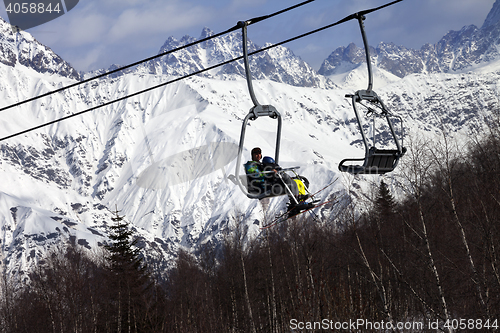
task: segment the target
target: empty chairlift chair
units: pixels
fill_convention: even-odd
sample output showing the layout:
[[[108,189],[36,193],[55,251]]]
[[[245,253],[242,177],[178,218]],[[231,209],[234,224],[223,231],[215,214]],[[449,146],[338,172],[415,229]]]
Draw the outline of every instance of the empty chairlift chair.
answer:
[[[353,107],[365,149],[365,154],[364,158],[350,158],[342,160],[339,165],[339,170],[353,174],[383,174],[394,171],[401,157],[405,154],[406,150],[402,145],[394,128],[393,119],[398,118],[401,123],[401,138],[403,134],[403,125],[401,117],[391,114],[377,94],[372,90],[373,82],[373,78],[368,44],[363,22],[365,18],[361,13],[355,14],[355,16],[359,22],[365,50],[368,73],[368,89],[358,91],[354,94],[345,96],[351,98]],[[395,149],[380,149],[375,146],[376,129],[375,122],[376,117],[384,118],[387,122]],[[359,112],[358,105],[361,105],[367,109],[366,115],[373,117],[373,145],[369,145],[363,126],[362,118]]]

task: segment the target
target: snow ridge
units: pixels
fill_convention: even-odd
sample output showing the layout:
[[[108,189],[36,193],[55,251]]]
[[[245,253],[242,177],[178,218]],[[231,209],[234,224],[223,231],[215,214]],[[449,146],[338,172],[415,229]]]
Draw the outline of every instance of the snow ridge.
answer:
[[[73,79],[79,79],[79,75],[75,69],[68,63],[58,56],[49,48],[41,44],[32,37],[29,33],[22,31],[14,33],[11,26],[4,20],[0,17],[0,63],[13,67],[19,65],[36,70],[38,73],[47,74],[54,74]]]
[[[444,73],[456,73],[466,71],[472,67],[487,63],[499,58],[498,46],[500,42],[500,1],[496,1],[486,20],[480,29],[473,25],[463,27],[460,31],[450,31],[437,43],[433,45],[429,44],[424,45],[420,50],[409,49],[403,46],[398,46],[392,43],[381,43],[375,48],[370,48],[372,60],[377,66],[401,78],[411,74]],[[323,63],[318,73],[327,76],[338,74],[348,65],[358,65],[366,61],[364,54],[364,49],[352,44],[347,47],[341,47],[334,51]]]

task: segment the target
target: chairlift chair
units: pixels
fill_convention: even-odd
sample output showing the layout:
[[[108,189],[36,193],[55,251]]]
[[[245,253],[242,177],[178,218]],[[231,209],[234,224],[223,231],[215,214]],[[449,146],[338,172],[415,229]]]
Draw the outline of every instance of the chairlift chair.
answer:
[[[365,149],[365,158],[350,158],[342,160],[339,165],[339,170],[353,174],[384,174],[393,171],[398,164],[400,158],[405,154],[406,150],[401,144],[395,131],[391,118],[397,117],[401,122],[401,135],[403,135],[403,127],[401,118],[390,113],[376,93],[372,90],[373,84],[373,77],[368,44],[364,26],[365,15],[358,13],[356,17],[359,23],[363,40],[365,50],[368,73],[368,88],[365,90],[360,90],[353,94],[346,95],[347,98],[352,98],[352,103]],[[368,109],[368,113],[375,117],[378,116],[385,118],[388,124],[396,149],[380,149],[375,147],[375,124],[373,130],[374,141],[372,146],[367,140],[357,105],[360,104],[364,106]],[[362,164],[353,164],[348,162],[362,162]],[[370,106],[365,106],[364,102],[370,103]],[[380,109],[380,114],[376,111]]]
[[[242,29],[243,55],[247,83],[251,99],[254,105],[250,110],[243,122],[240,138],[236,167],[234,176],[230,176],[230,179],[239,186],[242,191],[248,198],[255,199],[262,199],[268,197],[279,195],[284,195],[291,194],[291,191],[284,182],[284,187],[288,193],[275,194],[270,189],[262,193],[250,193],[246,177],[252,175],[240,175],[240,169],[242,160],[242,156],[245,144],[245,140],[246,128],[250,121],[254,121],[260,117],[269,117],[272,119],[277,119],[277,130],[274,159],[277,165],[279,162],[279,158],[281,137],[282,119],[281,115],[273,105],[261,105],[258,101],[255,95],[252,83],[252,79],[250,69],[248,58],[247,39],[247,26],[251,21],[238,22],[238,24]],[[278,172],[278,177],[282,179],[282,172],[298,169],[298,167],[283,169]]]

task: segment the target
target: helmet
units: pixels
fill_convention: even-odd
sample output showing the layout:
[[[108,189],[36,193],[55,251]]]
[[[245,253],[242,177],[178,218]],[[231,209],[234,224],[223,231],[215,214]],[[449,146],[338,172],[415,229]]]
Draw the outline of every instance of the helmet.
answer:
[[[265,156],[262,161],[263,164],[275,164],[275,160],[271,157],[267,156]]]

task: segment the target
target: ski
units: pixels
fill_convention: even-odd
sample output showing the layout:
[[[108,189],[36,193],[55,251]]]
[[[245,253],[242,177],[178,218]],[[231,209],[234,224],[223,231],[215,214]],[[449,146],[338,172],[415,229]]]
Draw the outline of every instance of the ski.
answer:
[[[316,204],[319,200],[315,200],[311,203],[315,204],[313,207],[304,210],[298,213],[291,216],[289,216],[290,213],[294,208],[289,209],[283,213],[275,217],[275,219],[268,224],[261,227],[259,228],[262,230],[269,228],[273,226],[284,222],[291,218],[311,210],[317,207],[319,207],[334,201],[336,200],[336,198],[331,200],[330,200],[320,204]],[[321,189],[314,193],[309,196],[314,199],[314,196],[323,191],[332,185],[336,182],[338,178],[336,178],[330,183]]]
[[[316,208],[327,204],[338,200],[336,198],[322,203],[317,204],[312,207],[299,212],[299,213],[289,216],[288,215],[293,209],[293,208],[277,216],[273,221],[268,224],[259,228],[262,230],[267,229],[281,223],[285,222],[290,219],[297,216],[312,210]]]

